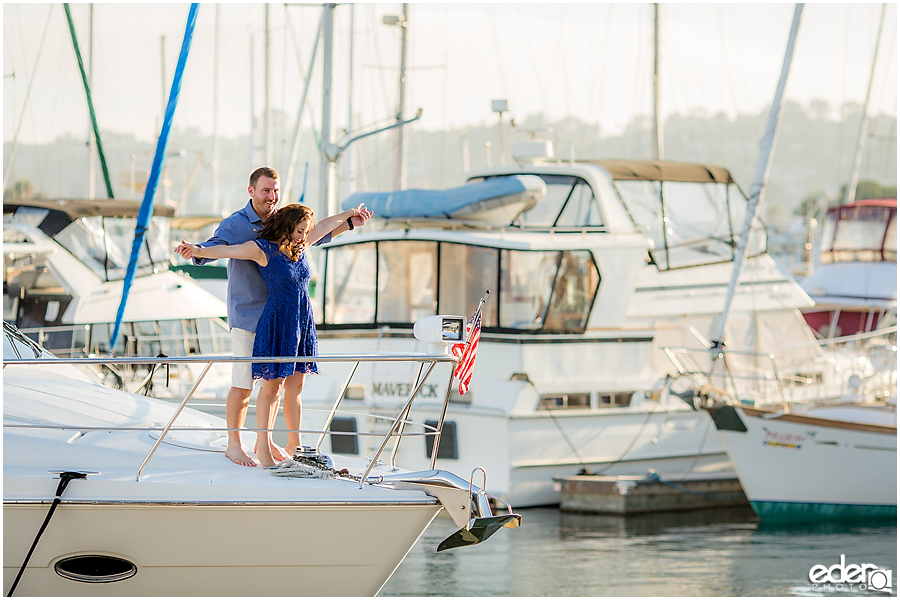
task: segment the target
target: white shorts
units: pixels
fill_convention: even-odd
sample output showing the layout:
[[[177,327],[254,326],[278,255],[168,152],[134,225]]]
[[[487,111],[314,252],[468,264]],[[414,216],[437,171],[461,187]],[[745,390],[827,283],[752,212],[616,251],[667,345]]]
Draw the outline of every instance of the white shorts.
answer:
[[[234,327],[230,329],[230,333],[233,353],[233,357],[248,357],[252,355],[255,338],[255,333]],[[253,389],[252,368],[252,362],[234,362],[232,365],[232,387],[248,390]]]

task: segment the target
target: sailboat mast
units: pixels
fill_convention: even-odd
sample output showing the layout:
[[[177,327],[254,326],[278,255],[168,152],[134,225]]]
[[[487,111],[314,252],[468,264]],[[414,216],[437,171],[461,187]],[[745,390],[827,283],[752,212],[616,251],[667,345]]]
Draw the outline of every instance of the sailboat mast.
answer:
[[[884,20],[885,13],[887,4],[883,4],[879,26],[872,63],[869,82],[862,116],[853,167],[847,189],[845,200],[845,205],[854,202],[857,187],[863,149],[867,132],[868,120],[868,110],[880,43]]]
[[[219,183],[219,169],[220,151],[218,121],[218,101],[219,79],[219,45],[220,23],[220,5],[216,3],[215,14],[214,48],[213,99],[213,159],[212,163],[213,177],[213,214],[217,215],[221,214],[219,195],[220,194]]]
[[[760,144],[760,152],[755,167],[743,227],[735,252],[734,265],[725,300],[723,311],[716,325],[716,329],[711,339],[713,345],[711,349],[721,349],[723,345],[723,337],[725,324],[735,292],[753,223],[756,219],[771,165],[774,147],[784,101],[784,92],[791,64],[803,7],[803,3],[796,4],[782,69],[769,115],[764,136]]]
[[[353,71],[354,49],[354,38],[355,4],[350,3],[350,28],[349,51],[348,99],[348,106],[347,129],[348,135],[353,129]],[[352,147],[348,147],[345,152],[345,177],[347,184],[347,192],[345,196],[354,193],[354,171],[353,164]]]
[[[96,175],[95,171],[96,155],[96,142],[92,133],[92,124],[89,124],[89,198],[95,198],[96,192]],[[92,2],[89,6],[88,58],[87,72],[88,86],[93,89],[92,72],[93,74],[93,36],[94,14],[94,5]]]
[[[269,8],[270,4],[266,3],[265,7],[264,62],[265,76],[264,99],[264,142],[265,164],[272,165],[271,115],[270,97],[271,79],[270,43]]]
[[[333,128],[331,116],[333,101],[332,87],[334,20],[335,3],[324,4],[322,20],[323,48],[323,94],[322,113],[320,175],[320,197],[321,201],[320,214],[327,215],[333,214],[336,209],[336,202],[333,197],[334,164],[326,155],[324,149],[332,146]]]
[[[659,46],[660,4],[655,2],[654,7],[654,38],[653,71],[653,89],[654,99],[653,103],[654,117],[653,156],[654,160],[662,160],[663,156],[663,127],[660,120],[659,107],[660,102],[659,79],[660,51]]]
[[[407,76],[408,29],[409,3],[403,3],[400,25],[401,35],[401,49],[399,83],[398,111],[396,117],[396,123],[402,122],[405,109],[405,92]],[[406,159],[405,136],[404,127],[396,127],[397,142],[395,148],[394,173],[393,189],[398,190],[406,188]]]

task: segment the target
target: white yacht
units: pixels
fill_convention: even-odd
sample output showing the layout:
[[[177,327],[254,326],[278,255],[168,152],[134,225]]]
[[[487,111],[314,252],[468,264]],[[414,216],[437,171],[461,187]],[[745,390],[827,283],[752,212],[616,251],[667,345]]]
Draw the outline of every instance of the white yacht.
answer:
[[[763,521],[785,522],[828,520],[897,519],[897,421],[896,404],[854,404],[810,407],[806,410],[788,413],[727,404],[710,408],[715,424],[725,444],[744,491],[754,510]]]
[[[803,311],[804,317],[811,327],[825,337],[846,336],[895,325],[897,320],[897,199],[860,200],[828,210],[821,235],[821,266],[802,282],[802,286],[815,302],[815,306]]]
[[[522,519],[510,507],[495,517],[482,486],[486,475],[482,470],[465,479],[438,468],[413,473],[395,466],[396,451],[388,447],[410,443],[393,419],[370,458],[327,457],[311,446],[273,476],[262,469],[237,466],[224,457],[225,421],[187,407],[191,393],[178,405],[105,387],[82,375],[77,367],[98,359],[57,359],[4,321],[3,430],[3,578],[5,595],[46,596],[372,596],[379,591],[432,520],[445,508],[461,529],[440,544],[438,552],[482,542],[503,527],[516,527]],[[454,362],[447,352],[436,354],[329,357],[335,361],[408,361],[428,367],[423,383],[435,365]],[[460,340],[463,320],[439,318],[447,335]],[[343,435],[344,444],[357,444],[357,438]],[[418,389],[409,393],[407,403],[416,401]],[[178,357],[183,361],[206,359]]]
[[[451,396],[436,464],[465,470],[479,463],[490,467],[493,476],[487,487],[518,505],[558,504],[551,478],[579,473],[643,475],[648,468],[671,478],[710,473],[734,473],[707,414],[668,392],[666,377],[679,373],[666,348],[678,346],[708,347],[708,338],[722,310],[748,200],[724,167],[661,161],[554,162],[533,153],[516,164],[472,173],[467,184],[444,194],[415,190],[350,195],[344,206],[365,202],[377,215],[364,230],[343,236],[327,247],[311,249],[321,273],[315,305],[322,351],[412,351],[421,347],[412,336],[412,324],[423,316],[448,312],[471,315],[485,290],[489,290],[473,379],[467,394],[434,388],[425,391],[435,405]],[[838,373],[816,344],[798,309],[813,305],[797,283],[781,274],[767,253],[764,226],[756,222],[725,334],[730,349],[746,351],[729,360],[795,383],[789,393],[808,398],[810,384],[834,380],[839,389],[855,364]],[[411,370],[382,365],[356,373],[347,395],[352,401],[390,414],[415,378]],[[303,406],[312,406],[333,392],[344,375],[326,373],[307,382]],[[428,464],[431,448],[428,443],[405,447],[407,464]],[[460,205],[458,195],[465,193],[475,208],[466,215],[448,213],[443,207]],[[785,353],[778,348],[783,341],[810,343]],[[363,430],[367,423],[354,420],[345,427]],[[512,205],[513,215],[487,209]],[[494,182],[500,190],[483,188]]]
[[[169,270],[170,226],[175,209],[157,202],[145,236],[116,348],[109,348],[112,329],[122,295],[123,281],[128,264],[140,202],[128,200],[29,199],[5,202],[3,230],[3,317],[58,356],[84,356],[114,353],[120,356],[154,357],[161,353],[170,356],[231,353],[226,317],[226,303],[191,280]],[[179,365],[156,375],[151,384],[156,395],[184,396],[197,374],[190,365]],[[145,364],[118,369],[103,368],[108,382],[133,390],[147,373]],[[205,381],[204,395],[225,395],[230,384],[228,365],[216,365]]]

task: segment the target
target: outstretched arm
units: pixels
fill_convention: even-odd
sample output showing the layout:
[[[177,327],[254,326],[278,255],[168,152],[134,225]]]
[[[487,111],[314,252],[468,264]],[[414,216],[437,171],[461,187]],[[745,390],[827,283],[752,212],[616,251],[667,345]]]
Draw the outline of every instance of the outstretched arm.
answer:
[[[201,247],[183,240],[176,248],[176,251],[183,256],[189,252],[192,258],[233,258],[253,261],[265,267],[267,263],[267,258],[265,254],[254,241],[250,241],[236,245],[226,245],[206,247]]]
[[[357,208],[351,209],[325,218],[317,222],[315,226],[307,237],[307,244],[313,245],[330,232],[334,236],[348,230],[347,219],[351,219],[354,223],[354,227],[363,225],[373,213],[367,210],[362,203]]]

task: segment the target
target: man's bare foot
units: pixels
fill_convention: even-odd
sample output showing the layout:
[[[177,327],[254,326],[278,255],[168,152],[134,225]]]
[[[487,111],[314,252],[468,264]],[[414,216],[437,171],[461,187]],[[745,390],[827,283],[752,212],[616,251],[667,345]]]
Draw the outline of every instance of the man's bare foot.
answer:
[[[257,462],[246,453],[240,445],[228,445],[224,455],[237,465],[253,467],[257,466]]]
[[[290,456],[293,457],[300,445],[291,445],[289,444],[284,447],[285,452],[289,453]]]

